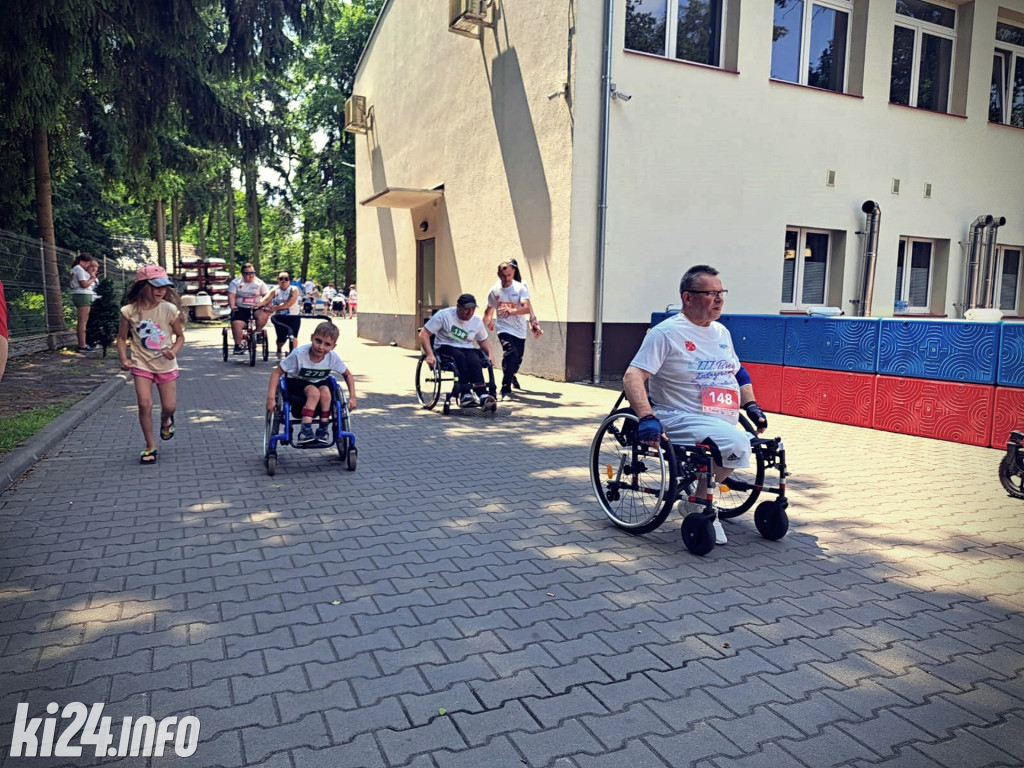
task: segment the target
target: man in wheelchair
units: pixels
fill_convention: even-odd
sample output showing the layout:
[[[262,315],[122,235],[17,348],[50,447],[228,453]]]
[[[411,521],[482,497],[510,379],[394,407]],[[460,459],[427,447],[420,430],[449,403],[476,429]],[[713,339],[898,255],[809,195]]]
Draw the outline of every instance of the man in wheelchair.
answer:
[[[759,434],[767,428],[766,416],[755,400],[750,378],[736,356],[728,329],[717,321],[722,313],[726,292],[715,268],[698,264],[685,272],[680,284],[682,312],[651,329],[623,377],[624,392],[639,421],[638,438],[640,442],[656,446],[663,437],[673,444],[707,444],[715,457],[714,476],[721,483],[734,469],[748,467],[751,451],[750,439],[744,432],[735,428],[742,406]],[[728,543],[718,518],[713,521],[716,544]],[[702,478],[694,495],[701,496],[707,492]]]
[[[494,357],[488,341],[488,333],[481,319],[475,316],[477,304],[473,294],[462,294],[457,301],[457,305],[439,311],[432,316],[420,331],[419,338],[427,365],[432,369],[437,365],[435,354],[448,356],[453,360],[458,370],[460,407],[472,407],[480,404],[487,408],[494,406],[494,397],[488,392],[484,381],[482,361],[474,345],[475,341],[494,367]]]
[[[352,412],[356,407],[354,376],[334,349],[339,335],[338,328],[329,322],[321,322],[313,331],[311,343],[297,347],[273,369],[271,373],[266,405],[268,412],[276,409],[275,397],[281,376],[286,374],[285,389],[289,397],[301,403],[301,424],[299,434],[296,440],[296,445],[330,445],[330,430],[332,395],[328,380],[333,371],[343,376],[349,392],[348,409]],[[313,430],[313,421],[319,411],[319,423],[315,434]]]

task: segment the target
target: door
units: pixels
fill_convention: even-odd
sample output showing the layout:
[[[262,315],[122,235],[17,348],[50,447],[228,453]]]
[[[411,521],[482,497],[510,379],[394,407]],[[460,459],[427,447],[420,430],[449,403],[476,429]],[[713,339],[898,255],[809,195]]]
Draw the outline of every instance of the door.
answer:
[[[417,241],[417,272],[416,277],[417,315],[418,323],[421,327],[433,314],[437,309],[441,308],[436,302],[435,277],[435,238],[430,238]]]

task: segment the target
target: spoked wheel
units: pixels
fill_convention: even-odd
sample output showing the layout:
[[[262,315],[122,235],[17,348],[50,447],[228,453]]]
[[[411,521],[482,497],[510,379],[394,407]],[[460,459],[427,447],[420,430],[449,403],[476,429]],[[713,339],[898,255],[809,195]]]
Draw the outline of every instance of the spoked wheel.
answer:
[[[260,334],[262,346],[262,358],[264,362],[268,361],[269,357],[269,346],[268,335],[265,329]]]
[[[228,335],[229,335],[227,327],[222,330],[222,349],[223,359],[225,362],[228,360],[229,352]]]
[[[1022,468],[1016,458],[1008,455],[1003,457],[1000,463],[998,472],[1001,485],[1012,498],[1024,499],[1024,468]]]
[[[257,342],[254,331],[250,331],[247,338],[249,357],[249,363],[250,367],[254,367],[256,362],[257,350]]]
[[[734,518],[749,510],[754,504],[760,493],[760,488],[763,484],[765,475],[765,460],[760,450],[754,448],[751,455],[751,467],[734,469],[726,479],[719,485],[715,495],[714,503],[719,511],[719,516],[724,519]]]
[[[676,498],[676,461],[670,444],[664,443],[658,447],[640,445],[636,439],[638,420],[631,409],[620,409],[607,416],[601,424],[592,442],[590,454],[590,472],[593,489],[604,512],[615,525],[631,533],[642,534],[655,530],[667,517]]]
[[[263,442],[265,464],[268,474],[272,476],[276,473],[277,459],[276,450],[272,448],[272,438],[277,435],[280,427],[280,417],[277,411],[267,411],[265,418],[265,423],[264,444]]]
[[[346,410],[339,407],[338,410],[339,415],[335,425],[335,445],[341,460],[345,462],[350,451],[355,449],[350,448],[350,438],[341,435],[340,432],[351,432],[350,425],[350,418]]]
[[[426,409],[432,409],[436,404],[440,395],[441,377],[437,361],[433,370],[425,361],[425,357],[421,356],[416,366],[416,391],[418,400],[421,406]]]

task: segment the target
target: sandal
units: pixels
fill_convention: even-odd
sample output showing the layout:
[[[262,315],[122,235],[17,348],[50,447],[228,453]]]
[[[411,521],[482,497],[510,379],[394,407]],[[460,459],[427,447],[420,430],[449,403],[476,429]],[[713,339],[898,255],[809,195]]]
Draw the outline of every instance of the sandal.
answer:
[[[157,449],[149,449],[141,452],[140,455],[140,464],[146,465],[151,464],[155,464],[157,460]]]
[[[165,426],[161,425],[160,436],[162,440],[170,440],[175,434],[174,419],[173,414],[170,418],[170,423]]]

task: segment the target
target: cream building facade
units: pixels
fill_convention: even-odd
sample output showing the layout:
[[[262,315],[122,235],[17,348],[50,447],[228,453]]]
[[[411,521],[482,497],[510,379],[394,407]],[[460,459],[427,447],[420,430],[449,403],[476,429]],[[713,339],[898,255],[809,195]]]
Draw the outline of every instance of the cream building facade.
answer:
[[[357,221],[361,336],[412,348],[422,319],[467,291],[483,303],[501,260],[517,258],[546,334],[528,342],[523,371],[571,380],[620,375],[640,342],[651,313],[677,301],[679,276],[692,263],[710,263],[718,268],[729,291],[726,312],[776,314],[829,305],[852,316],[862,311],[865,250],[874,256],[870,316],[961,317],[970,284],[966,264],[991,255],[991,299],[1008,317],[1024,316],[1024,0],[561,0],[393,0],[386,2],[357,70],[354,90],[365,110],[352,116],[356,135]],[[877,218],[865,214],[865,201],[874,201]],[[874,220],[878,244],[865,236]]]

